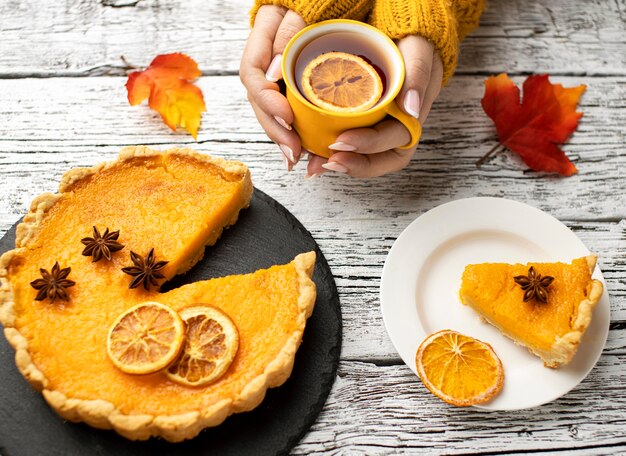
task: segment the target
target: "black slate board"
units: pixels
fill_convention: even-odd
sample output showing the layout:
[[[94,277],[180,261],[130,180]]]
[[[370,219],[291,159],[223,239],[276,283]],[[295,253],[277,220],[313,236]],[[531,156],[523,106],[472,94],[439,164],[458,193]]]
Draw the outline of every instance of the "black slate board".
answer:
[[[341,345],[341,312],[335,283],[326,260],[311,235],[292,214],[265,193],[255,189],[249,209],[242,211],[238,222],[225,232],[215,246],[208,248],[204,259],[185,275],[173,279],[163,289],[172,289],[187,283],[226,275],[252,272],[258,269],[289,262],[299,253],[315,250],[318,255],[313,279],[317,286],[317,298],[314,311],[307,324],[302,344],[298,350],[292,375],[283,386],[269,390],[263,403],[253,411],[230,416],[221,426],[205,430],[194,439],[176,444],[157,439],[140,442],[129,441],[112,431],[98,430],[81,423],[77,424],[63,421],[45,402],[42,396],[30,387],[15,367],[14,351],[4,338],[0,336],[0,456],[75,455],[161,455],[262,455],[285,454],[297,444],[317,418],[331,389],[336,373]],[[15,225],[0,241],[0,254],[15,247]]]

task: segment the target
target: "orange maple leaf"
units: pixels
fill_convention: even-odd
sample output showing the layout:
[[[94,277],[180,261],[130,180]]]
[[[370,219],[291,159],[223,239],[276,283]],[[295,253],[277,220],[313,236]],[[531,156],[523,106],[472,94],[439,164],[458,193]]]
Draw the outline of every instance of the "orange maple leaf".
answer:
[[[192,83],[201,73],[196,62],[191,58],[181,53],[158,55],[145,70],[130,73],[126,85],[129,103],[134,106],[139,104],[148,98],[149,107],[158,112],[164,121],[175,132],[178,125],[185,128],[196,140],[202,112],[206,111],[202,91]]]
[[[558,145],[566,141],[577,128],[582,112],[575,112],[580,97],[586,88],[585,84],[572,88],[565,88],[560,84],[551,84],[547,75],[530,75],[523,84],[523,100],[520,104],[520,90],[506,73],[485,80],[485,93],[481,103],[486,114],[494,121],[498,135],[500,144],[517,153],[530,168],[537,171],[555,172],[568,177],[578,171]]]

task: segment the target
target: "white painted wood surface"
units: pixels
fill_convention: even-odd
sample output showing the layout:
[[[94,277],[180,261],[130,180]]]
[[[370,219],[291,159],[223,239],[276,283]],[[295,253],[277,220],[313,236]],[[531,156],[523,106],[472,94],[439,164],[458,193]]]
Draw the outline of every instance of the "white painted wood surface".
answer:
[[[146,144],[161,148],[188,145],[201,151],[245,161],[251,168],[255,185],[278,200],[298,217],[318,241],[336,277],[342,303],[344,337],[339,374],[327,405],[314,426],[294,450],[295,454],[325,453],[334,454],[448,453],[515,454],[528,451],[550,454],[593,454],[626,453],[626,380],[626,175],[626,1],[492,0],[479,28],[463,45],[458,74],[442,93],[429,117],[419,152],[406,171],[365,182],[330,173],[317,180],[304,180],[304,165],[285,173],[278,149],[265,137],[245,99],[245,92],[236,75],[239,58],[248,33],[248,0],[182,1],[120,0],[48,2],[44,0],[0,1],[0,236],[25,213],[32,198],[43,191],[56,191],[61,173],[74,166],[86,166],[114,158],[123,145]],[[570,393],[555,402],[533,410],[505,413],[451,408],[430,395],[398,357],[385,332],[379,308],[378,289],[384,259],[395,238],[415,217],[442,203],[469,196],[499,196],[526,202],[553,214],[576,232],[590,249],[598,253],[611,298],[611,329],[605,353],[589,377]],[[518,84],[526,73],[548,72],[565,85],[588,84],[580,106],[586,115],[565,149],[581,173],[566,180],[527,171],[519,159],[504,153],[477,170],[473,163],[495,143],[495,130],[480,108],[484,76],[503,71],[515,75]],[[139,65],[147,64],[158,53],[184,50],[199,62],[205,76],[199,81],[208,105],[196,143],[186,134],[173,134],[146,108],[127,106],[120,55]]]

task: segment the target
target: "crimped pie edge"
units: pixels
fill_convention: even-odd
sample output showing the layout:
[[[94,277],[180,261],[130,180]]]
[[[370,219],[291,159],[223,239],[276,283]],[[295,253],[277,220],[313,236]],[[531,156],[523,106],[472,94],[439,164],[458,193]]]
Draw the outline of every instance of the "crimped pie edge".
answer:
[[[222,158],[209,156],[187,148],[174,148],[163,151],[154,150],[146,146],[128,146],[121,149],[117,159],[113,161],[101,163],[89,168],[76,167],[69,170],[62,176],[57,194],[45,193],[35,197],[31,205],[29,212],[18,226],[16,232],[16,247],[24,247],[38,230],[41,221],[45,214],[64,193],[70,191],[73,185],[79,181],[97,173],[102,172],[117,165],[122,162],[135,158],[172,155],[182,155],[194,158],[199,161],[217,166],[230,174],[239,175],[246,186],[243,191],[252,194],[252,184],[247,166],[240,162],[226,160]]]
[[[194,437],[204,428],[219,425],[231,414],[252,409],[263,401],[266,389],[281,385],[291,374],[296,352],[301,342],[307,318],[311,315],[316,297],[316,289],[311,277],[315,262],[315,252],[300,254],[292,262],[297,272],[300,291],[298,302],[300,313],[297,321],[298,329],[294,331],[277,356],[265,369],[263,373],[247,384],[235,400],[225,399],[203,410],[173,415],[129,415],[121,413],[112,403],[100,399],[86,400],[68,397],[61,392],[47,389],[48,380],[33,362],[29,352],[27,339],[15,328],[14,297],[7,277],[10,260],[24,248],[37,230],[46,213],[61,196],[80,180],[132,158],[171,154],[188,155],[201,161],[217,165],[229,173],[238,174],[248,183],[250,197],[252,192],[252,185],[248,168],[243,164],[201,154],[189,149],[171,149],[164,151],[157,151],[144,146],[131,146],[121,149],[117,160],[99,164],[90,168],[73,168],[64,174],[57,194],[45,193],[36,197],[31,204],[29,212],[18,226],[16,236],[16,248],[0,255],[0,321],[4,326],[5,337],[16,351],[15,358],[18,369],[34,388],[42,393],[47,402],[63,418],[72,421],[83,421],[96,428],[111,429],[132,440],[143,440],[153,436],[160,436],[173,443]]]
[[[94,427],[106,429],[112,428],[122,435],[133,440],[144,440],[152,436],[160,436],[171,442],[176,442],[192,438],[205,428],[220,425],[230,414],[251,410],[261,403],[268,388],[279,386],[287,380],[291,373],[296,353],[301,341],[306,321],[312,312],[316,297],[315,284],[310,278],[315,262],[315,252],[309,252],[298,255],[292,262],[297,272],[300,290],[298,305],[300,312],[297,322],[298,329],[294,331],[274,360],[267,365],[264,372],[249,382],[234,400],[225,399],[204,410],[172,415],[160,415],[154,416],[146,414],[126,415],[117,410],[112,403],[102,400],[84,400],[69,398],[60,392],[44,389],[43,394],[48,403],[64,418],[71,421],[84,421]]]
[[[593,278],[590,283],[587,298],[583,300],[579,303],[577,315],[576,319],[571,323],[572,331],[569,332],[556,339],[552,346],[550,351],[539,355],[543,359],[545,367],[557,368],[570,362],[577,350],[583,335],[591,323],[593,310],[601,298],[603,291],[603,283]],[[590,274],[593,274],[597,261],[597,255],[592,254],[585,257]]]
[[[541,350],[535,347],[531,347],[518,341],[503,331],[484,314],[479,313],[481,318],[495,327],[503,334],[517,344],[526,348],[541,359],[546,367],[557,368],[569,363],[577,351],[579,345],[583,335],[591,322],[592,316],[592,312],[603,293],[603,285],[599,280],[593,279],[590,282],[588,296],[579,303],[578,308],[577,317],[575,321],[571,323],[572,330],[557,338],[549,350]],[[584,257],[590,272],[592,275],[597,261],[597,255],[591,254]],[[471,299],[461,295],[461,301],[468,306]]]

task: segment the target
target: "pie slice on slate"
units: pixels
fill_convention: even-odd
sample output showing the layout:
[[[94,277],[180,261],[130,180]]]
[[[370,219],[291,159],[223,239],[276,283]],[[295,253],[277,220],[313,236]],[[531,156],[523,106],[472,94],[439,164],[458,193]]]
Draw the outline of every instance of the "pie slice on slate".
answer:
[[[0,257],[0,317],[7,338],[16,351],[16,364],[23,375],[64,419],[85,422],[97,428],[113,429],[130,439],[145,439],[157,435],[173,442],[191,438],[204,428],[220,424],[230,414],[253,409],[263,400],[267,388],[280,385],[289,377],[306,322],[313,309],[316,293],[311,277],[315,261],[314,251],[298,255],[292,262],[252,273],[192,283],[165,293],[158,293],[159,285],[190,268],[203,257],[204,247],[215,243],[225,228],[235,223],[241,209],[248,206],[253,189],[246,165],[179,149],[159,152],[143,147],[124,148],[117,161],[86,169],[73,169],[64,175],[58,193],[38,196],[17,230],[16,248]],[[107,355],[107,333],[119,315],[137,304],[154,300],[179,312],[187,307],[212,306],[226,313],[239,332],[239,348],[228,370],[214,382],[203,386],[184,385],[170,380],[164,372],[141,375],[128,374],[118,369]],[[98,261],[94,261],[93,252],[100,252]]]

